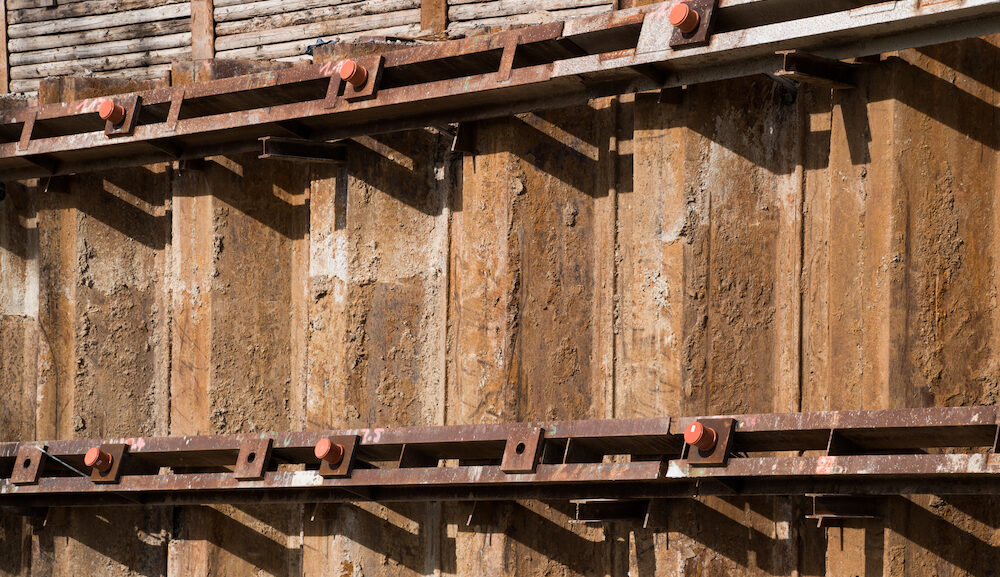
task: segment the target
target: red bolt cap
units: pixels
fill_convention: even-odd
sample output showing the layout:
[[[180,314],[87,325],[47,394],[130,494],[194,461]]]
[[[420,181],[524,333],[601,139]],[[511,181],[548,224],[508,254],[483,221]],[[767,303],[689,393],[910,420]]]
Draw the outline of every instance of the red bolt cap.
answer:
[[[344,455],[344,448],[341,444],[333,443],[329,438],[323,438],[318,441],[315,446],[314,451],[315,456],[319,459],[327,462],[331,465],[336,466],[342,462]]]
[[[113,124],[118,124],[124,121],[126,114],[124,108],[110,100],[104,100],[99,107],[99,115],[101,119],[109,121]]]
[[[669,20],[670,24],[677,28],[683,33],[690,33],[697,29],[700,21],[700,17],[697,11],[693,10],[687,3],[682,1],[674,5],[669,12]]]
[[[366,69],[353,60],[345,60],[342,64],[339,72],[342,79],[358,89],[365,84],[367,80],[368,74]]]
[[[710,452],[715,448],[717,441],[717,434],[712,428],[706,427],[699,421],[693,421],[686,429],[684,435],[684,439],[687,444],[695,446],[704,452]]]
[[[101,451],[99,447],[92,447],[85,455],[84,462],[86,466],[96,469],[100,472],[105,472],[111,467],[113,458],[108,452]]]

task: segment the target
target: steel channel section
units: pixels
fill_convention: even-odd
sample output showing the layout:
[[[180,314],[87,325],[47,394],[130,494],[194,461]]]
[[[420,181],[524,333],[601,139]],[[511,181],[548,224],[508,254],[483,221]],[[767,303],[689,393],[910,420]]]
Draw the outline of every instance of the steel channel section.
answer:
[[[15,485],[9,479],[21,443],[0,443],[0,507],[75,506],[200,503],[453,500],[633,498],[681,498],[695,495],[910,494],[1000,494],[1000,457],[994,450],[999,426],[997,407],[947,408],[748,415],[403,428],[380,428],[268,434],[55,441],[25,444],[44,447],[52,457],[82,470],[82,455],[92,447],[107,443],[129,444],[124,473],[118,483],[96,483],[50,461],[37,484]],[[592,462],[564,462],[556,449],[531,473],[504,474],[499,465],[507,438],[526,427],[541,427],[545,446],[558,449],[570,441],[584,444],[593,452]],[[694,419],[735,418],[731,457],[723,467],[694,466],[683,459],[683,431]],[[346,478],[321,478],[311,449],[320,438],[335,436],[358,436],[357,456],[362,460]],[[240,481],[229,471],[244,440],[272,438],[274,459],[261,480]],[[399,468],[391,462],[398,459],[404,444],[438,460],[438,466]],[[824,454],[822,439],[837,435],[848,440],[856,454]],[[202,467],[197,472],[184,472],[190,466]],[[148,469],[136,474],[135,463]]]
[[[641,20],[641,30],[633,48],[598,54],[556,59],[548,63],[512,69],[509,78],[499,78],[497,72],[378,89],[373,99],[353,101],[339,100],[333,109],[325,98],[141,125],[132,134],[109,138],[100,130],[29,140],[23,150],[17,142],[0,144],[0,178],[23,178],[51,172],[31,163],[57,163],[52,172],[65,173],[207,155],[234,148],[248,151],[246,128],[258,128],[252,138],[282,131],[265,126],[287,120],[305,121],[315,139],[338,138],[424,126],[434,122],[466,120],[567,104],[596,96],[652,89],[780,70],[781,58],[775,51],[795,49],[839,59],[981,35],[1000,30],[1000,0],[955,0],[928,4],[917,0],[872,4],[845,11],[823,13],[823,2],[810,3],[820,8],[803,12],[812,15],[794,20],[774,21],[772,17],[758,18],[754,28],[741,28],[727,12],[766,10],[777,2],[732,0],[720,3],[718,19],[733,28],[712,35],[709,46],[672,50],[668,45],[671,30],[665,16],[668,2],[559,23],[562,41],[583,43],[591,34],[630,30]],[[337,73],[339,62],[273,71],[173,88],[139,92],[144,108],[167,105],[181,91],[184,102],[226,94],[231,95],[325,79]],[[443,59],[468,57],[507,46],[514,38],[523,45],[553,37],[551,23],[512,31],[385,53],[385,70]],[[74,116],[95,114],[101,98],[22,109],[6,120],[15,126],[37,113],[36,123]],[[184,141],[184,151],[178,155],[135,150],[136,142]],[[75,160],[62,154],[101,148],[100,157]],[[636,68],[662,71],[662,79],[635,72]],[[133,144],[130,155],[116,155],[115,148]]]

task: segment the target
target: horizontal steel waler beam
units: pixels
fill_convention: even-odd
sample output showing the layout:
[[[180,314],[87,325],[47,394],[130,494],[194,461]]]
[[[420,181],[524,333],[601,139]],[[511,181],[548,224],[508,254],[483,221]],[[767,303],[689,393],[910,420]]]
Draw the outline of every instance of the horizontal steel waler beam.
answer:
[[[0,508],[29,508],[51,506],[156,505],[264,502],[448,501],[526,499],[642,499],[691,497],[696,495],[915,494],[1000,494],[997,407],[955,408],[833,412],[399,428],[382,428],[239,435],[0,443]]]
[[[20,109],[0,121],[0,180],[85,172],[255,149],[258,137],[277,136],[326,140],[487,118],[583,102],[590,98],[780,71],[785,60],[779,51],[798,50],[835,61],[1000,32],[1000,0],[905,0],[882,2],[867,0],[718,0],[718,5],[702,25],[709,35],[703,44],[680,44],[668,17],[670,2],[447,42],[419,46],[356,59],[371,71],[359,89],[340,79],[341,62],[312,65],[113,97],[126,117],[115,126],[98,119],[98,110],[106,99],[92,99]],[[690,0],[706,7],[715,0]]]

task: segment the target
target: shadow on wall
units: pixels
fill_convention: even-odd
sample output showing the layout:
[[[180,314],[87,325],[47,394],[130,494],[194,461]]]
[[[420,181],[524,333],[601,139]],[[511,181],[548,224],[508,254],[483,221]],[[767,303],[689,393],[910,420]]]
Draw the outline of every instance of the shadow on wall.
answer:
[[[643,529],[638,521],[603,524],[604,539],[584,535],[570,526],[572,506],[564,501],[542,504],[492,503],[474,527],[465,526],[472,507],[468,504],[400,503],[381,505],[325,504],[304,506],[305,556],[319,555],[322,566],[337,567],[345,561],[361,569],[397,565],[421,574],[458,572],[459,557],[480,554],[463,549],[447,525],[457,526],[459,532],[474,532],[504,537],[502,556],[505,571],[515,574],[527,564],[553,563],[581,576],[653,577],[680,566],[684,575],[725,574],[744,570],[771,575],[827,575],[838,568],[827,567],[827,531],[841,531],[836,527],[821,530],[802,518],[805,500],[774,498],[717,498],[709,501],[686,499],[668,500],[651,521],[657,529]],[[901,563],[906,574],[968,575],[974,577],[994,577],[1000,564],[1000,545],[988,542],[967,529],[986,535],[1000,535],[1000,510],[992,500],[979,497],[926,498],[919,500],[888,496],[885,519],[849,523],[851,527],[865,529],[864,550],[839,552],[850,557],[853,567],[863,567],[863,577],[883,577],[889,574],[888,565]],[[36,563],[51,564],[57,552],[78,543],[142,575],[166,575],[168,509],[111,508],[103,511],[53,509],[37,538]],[[237,507],[235,511],[270,526],[263,532],[213,507],[183,507],[196,515],[173,516],[172,534],[189,541],[205,541],[269,575],[288,577],[301,573],[300,552],[282,542],[297,525],[292,518],[298,507],[286,507],[288,527],[273,526],[270,506]],[[915,546],[901,559],[889,550],[900,539]],[[340,537],[360,546],[347,556],[350,546],[332,544]],[[317,539],[325,541],[328,552],[319,551]]]
[[[821,130],[805,133],[807,150],[801,160],[785,146],[794,143],[801,114],[823,113],[841,107],[852,164],[870,163],[871,129],[868,104],[895,99],[993,150],[1000,150],[1000,133],[994,128],[997,106],[957,86],[953,79],[935,75],[895,55],[862,70],[858,89],[832,92],[809,88],[805,110],[795,104],[795,93],[768,78],[758,77],[694,86],[686,90],[679,103],[663,104],[663,115],[641,121],[667,128],[683,126],[775,174],[791,174],[802,161],[806,169],[822,169],[828,166],[831,130]],[[53,193],[39,197],[38,210],[77,208],[152,249],[165,246],[171,215],[166,203],[173,187],[178,196],[216,195],[220,200],[290,238],[303,238],[301,211],[309,211],[302,184],[308,165],[279,161],[260,162],[251,154],[184,163],[180,176],[167,167],[156,173],[147,168],[39,180],[39,188]],[[615,109],[582,106],[579,115],[564,115],[560,118],[579,118],[579,122],[553,121],[554,113],[541,112],[516,116],[513,130],[530,132],[531,139],[505,139],[503,143],[483,143],[491,153],[515,142],[534,142],[534,148],[510,151],[562,181],[595,197],[608,194],[598,176],[611,160],[621,169],[632,166],[628,154],[609,159],[607,126]],[[447,150],[444,136],[420,130],[357,139],[349,151],[349,172],[354,178],[427,214],[436,215],[444,208],[440,196],[430,193],[432,187],[414,187],[412,183],[435,178],[435,167],[416,167],[402,150]],[[983,39],[970,40],[920,49],[916,52],[994,91],[1000,90],[1000,77],[991,65],[1000,58],[1000,48]],[[22,196],[40,192],[11,183],[6,201],[22,212],[28,206]],[[24,257],[23,244],[6,239],[18,237],[16,233],[3,236],[4,248]],[[619,192],[631,192],[631,178],[626,173],[618,177]],[[461,210],[460,196],[451,211]],[[710,101],[714,106],[697,106]]]
[[[653,124],[642,128],[686,127],[716,144],[776,174],[790,174],[801,163],[805,169],[823,169],[828,166],[832,131],[809,125],[809,115],[829,113],[839,106],[843,119],[843,132],[852,163],[857,166],[871,162],[870,146],[872,133],[869,104],[895,100],[970,138],[992,150],[1000,150],[1000,133],[996,129],[997,105],[966,90],[956,81],[959,75],[969,78],[989,91],[1000,91],[1000,75],[996,75],[994,63],[1000,60],[1000,48],[983,39],[976,39],[922,48],[915,52],[949,69],[937,75],[913,63],[914,57],[890,56],[881,62],[865,64],[859,73],[857,89],[835,91],[805,86],[798,94],[778,83],[761,76],[693,86],[686,89],[678,102],[663,105],[662,115],[655,117],[644,117],[643,121]],[[796,146],[797,124],[806,122],[803,132],[805,149],[800,160],[798,152],[783,147],[782,143]]]

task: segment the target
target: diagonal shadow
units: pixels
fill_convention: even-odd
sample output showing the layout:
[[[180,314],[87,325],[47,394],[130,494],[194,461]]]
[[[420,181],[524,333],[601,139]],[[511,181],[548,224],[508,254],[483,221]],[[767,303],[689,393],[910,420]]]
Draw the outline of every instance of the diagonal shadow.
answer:
[[[149,577],[156,577],[165,574],[167,559],[167,540],[158,535],[165,519],[162,509],[112,508],[106,511],[94,508],[53,509],[44,527],[37,530],[42,542],[53,543],[52,537],[74,541],[128,568],[132,573]],[[96,564],[89,568],[97,571],[105,568],[105,562],[99,557],[79,556],[72,561],[75,570],[83,574],[88,574],[88,564]],[[40,554],[52,556],[55,552],[51,550]]]
[[[953,524],[943,516],[908,499],[900,497],[891,499],[885,526],[898,533],[907,540],[946,562],[960,569],[972,577],[996,577],[1000,562],[1000,546],[992,544],[981,537]],[[996,498],[986,500],[982,497],[953,498],[947,502],[964,501],[967,508],[974,499],[982,509],[992,511],[993,515],[987,515],[986,519],[992,533],[996,533],[1000,525]]]
[[[388,509],[416,527],[415,531],[410,530],[354,504],[322,504],[307,507],[303,534],[308,537],[326,537],[341,536],[395,563],[420,574],[433,573],[436,568],[445,573],[453,573],[455,569],[455,546],[453,538],[445,538],[437,559],[427,549],[427,539],[436,537],[439,521],[434,509],[440,505],[433,503],[393,503]],[[327,559],[330,564],[335,559]],[[436,534],[429,536],[428,531]]]

